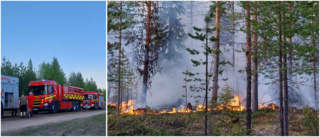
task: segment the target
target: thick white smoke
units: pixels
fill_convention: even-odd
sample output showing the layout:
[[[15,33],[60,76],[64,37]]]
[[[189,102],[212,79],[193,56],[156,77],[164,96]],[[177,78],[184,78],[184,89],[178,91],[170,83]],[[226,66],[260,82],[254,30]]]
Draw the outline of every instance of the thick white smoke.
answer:
[[[185,65],[168,65],[169,62],[162,60],[161,65],[164,71],[157,73],[152,79],[152,85],[147,94],[147,105],[152,108],[156,108],[159,106],[167,104],[174,104],[181,98],[185,101],[185,90],[183,87],[185,84],[184,80],[185,76],[182,72],[185,72],[187,68],[194,73],[200,72],[204,80],[205,67],[204,65],[193,67],[190,59],[206,61],[203,52],[204,42],[193,40],[189,36],[185,42],[186,47],[193,48],[201,51],[200,55],[191,55],[187,52],[185,52]],[[245,52],[235,52],[235,62],[234,66],[229,66],[227,65],[222,68],[226,70],[219,77],[219,85],[220,87],[218,93],[221,92],[222,87],[226,85],[230,86],[233,90],[233,94],[239,94],[243,105],[245,104],[246,92],[246,74],[238,72],[240,70],[245,70],[246,62]],[[316,108],[314,101],[313,79],[312,76],[303,75],[303,76],[292,77],[296,83],[303,83],[298,86],[293,87],[296,92],[302,101],[298,107],[308,106]],[[260,75],[259,75],[258,95],[259,103],[267,103],[265,104],[274,103],[279,104],[278,98],[279,93],[278,82],[266,85],[265,83],[270,83],[273,81]],[[200,28],[205,26],[204,19],[204,15],[209,9],[210,2],[195,2],[197,6],[194,11],[193,16],[193,26],[196,26]],[[193,105],[198,105],[199,103],[203,103],[204,91],[197,93],[198,92],[193,92],[188,89],[188,101]],[[235,43],[234,47],[236,51],[242,51],[245,47],[245,33],[238,31],[235,34]],[[223,52],[221,60],[224,60],[232,62],[232,45],[223,43],[221,41],[220,48]],[[182,24],[184,24],[185,32],[190,33],[190,16],[182,15]],[[135,69],[134,54],[130,45],[125,47],[125,49],[132,65]],[[142,76],[138,81],[138,89],[139,93],[138,95],[142,93]],[[212,56],[209,56],[209,73],[212,73]],[[139,103],[139,96],[135,104],[135,108],[142,107]],[[208,94],[209,101],[211,100],[212,92],[211,89]],[[200,99],[194,99],[194,97],[199,95],[203,97]],[[243,24],[239,24],[236,29],[239,30]],[[210,80],[209,87],[212,87],[212,77]],[[319,100],[319,94],[317,93],[317,100]],[[193,82],[187,82],[188,86]],[[236,6],[237,11],[241,9]],[[303,81],[306,77],[308,81]],[[211,42],[209,46],[214,45]],[[222,79],[229,79],[225,81]],[[299,77],[305,77],[302,79]]]

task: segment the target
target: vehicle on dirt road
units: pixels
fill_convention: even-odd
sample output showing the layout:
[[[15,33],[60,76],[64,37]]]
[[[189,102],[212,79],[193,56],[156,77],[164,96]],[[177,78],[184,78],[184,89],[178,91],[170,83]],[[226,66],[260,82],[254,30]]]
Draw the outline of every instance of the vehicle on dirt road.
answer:
[[[18,107],[19,91],[19,78],[11,76],[3,75],[1,75],[1,116],[3,116],[3,111],[12,111],[12,117],[15,112],[16,115]]]
[[[86,91],[88,92],[84,92],[84,99],[81,104],[81,107],[84,109],[96,109],[96,110],[101,108],[101,109],[105,107],[104,96],[102,93],[98,93],[95,91]]]
[[[38,113],[40,111],[50,111],[51,113],[55,113],[59,111],[68,110],[77,111],[81,110],[80,104],[84,98],[84,90],[81,88],[76,87],[59,85],[56,81],[50,80],[43,80],[39,81],[32,81],[29,83],[27,92],[33,92],[35,98],[33,106],[33,111],[34,113]]]

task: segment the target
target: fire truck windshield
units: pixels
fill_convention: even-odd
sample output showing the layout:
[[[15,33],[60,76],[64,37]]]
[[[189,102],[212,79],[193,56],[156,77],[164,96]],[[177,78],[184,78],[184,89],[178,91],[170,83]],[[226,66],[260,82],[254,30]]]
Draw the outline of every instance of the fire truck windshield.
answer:
[[[32,93],[36,96],[40,95],[44,95],[47,94],[47,86],[46,85],[42,85],[40,86],[32,86],[28,87],[27,91],[29,92],[27,93],[32,92],[34,92]]]
[[[84,99],[86,100],[90,100],[93,99],[92,95],[84,95]]]

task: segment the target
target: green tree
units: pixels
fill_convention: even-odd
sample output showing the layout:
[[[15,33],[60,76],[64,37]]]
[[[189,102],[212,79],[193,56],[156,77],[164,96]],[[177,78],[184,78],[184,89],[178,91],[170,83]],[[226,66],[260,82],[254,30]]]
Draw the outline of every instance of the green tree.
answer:
[[[212,20],[212,13],[211,15],[210,13],[206,15],[204,20],[206,24],[205,28],[203,29],[195,27],[194,26],[195,34],[196,35],[193,35],[189,33],[189,36],[194,39],[202,41],[205,41],[204,54],[206,58],[205,62],[200,61],[191,59],[191,61],[193,64],[193,66],[198,66],[202,64],[206,66],[205,75],[205,98],[206,104],[205,102],[206,109],[205,122],[205,135],[207,135],[207,120],[208,102],[208,80],[209,75],[208,70],[208,55],[213,53],[211,49],[209,48],[208,44],[209,40],[212,42],[214,42],[218,40],[216,37],[212,36],[208,35],[217,29],[215,28],[209,28],[209,24]],[[187,48],[187,50],[190,54],[194,55],[198,55],[200,53],[198,50],[194,49]],[[191,74],[187,71],[186,74],[189,75]]]
[[[133,16],[130,16],[128,13],[133,3],[134,2],[125,2],[119,1],[121,2],[108,2],[108,14],[109,16],[108,21],[108,25],[110,25],[110,27],[108,27],[108,32],[114,31],[112,32],[118,33],[118,42],[112,43],[114,44],[108,44],[112,46],[108,46],[109,53],[112,53],[113,55],[113,51],[111,50],[118,50],[118,75],[119,77],[118,78],[120,79],[120,74],[121,67],[120,63],[122,50],[122,39],[123,39],[122,35],[122,31],[132,26],[133,22]],[[118,82],[118,106],[120,105],[120,98],[121,88],[120,90],[121,84],[121,80],[120,80]],[[117,115],[119,115],[119,108],[120,110],[119,106],[118,108]]]
[[[162,1],[161,3],[161,7],[162,7],[159,12],[160,17],[166,25],[165,31],[166,31],[165,37],[166,37],[163,42],[161,42],[163,48],[165,48],[161,51],[163,52],[161,57],[165,60],[172,61],[172,63],[165,63],[167,64],[180,65],[185,61],[183,60],[182,60],[184,51],[183,53],[182,51],[186,49],[185,48],[184,41],[185,41],[187,37],[182,24],[182,20],[179,16],[185,14],[185,9],[183,5],[183,2],[179,1]],[[172,68],[170,67],[165,67],[164,69],[168,68]]]
[[[84,91],[97,91],[98,89],[96,83],[93,79],[94,78],[90,78],[90,80],[86,79],[84,89]]]
[[[21,61],[20,65],[16,65],[18,64],[16,62],[14,66],[10,64],[12,63],[4,57],[3,56],[1,70],[1,74],[18,77],[19,79],[19,94],[26,94],[27,87],[30,81],[32,81],[36,79],[35,71],[33,69],[33,65],[31,59],[29,60],[28,65],[26,68]]]
[[[6,59],[8,58],[4,57],[2,58],[1,69],[1,74],[10,75],[12,76],[15,75],[13,71],[12,65],[10,61]]]
[[[143,2],[138,3],[140,7],[145,7],[138,9],[142,9],[136,13],[141,20],[141,21],[136,24],[138,28],[137,37],[133,38],[136,40],[133,45],[134,50],[137,56],[136,57],[137,69],[141,77],[143,77],[141,101],[139,102],[143,105],[146,105],[147,95],[147,91],[151,86],[152,81],[151,79],[156,73],[160,71],[161,67],[160,65],[159,54],[163,48],[161,44],[165,39],[165,25],[159,17],[159,12],[160,8],[159,2],[153,1],[149,1]]]
[[[68,84],[72,86],[84,88],[85,86],[84,80],[81,73],[80,72],[74,73],[76,72],[71,72],[69,77],[68,80]]]
[[[65,74],[60,66],[58,61],[57,58],[54,57],[52,62],[50,63],[48,63],[44,62],[40,64],[38,72],[39,72],[39,75],[38,79],[44,79],[57,81],[60,84],[66,84],[67,80],[66,79]]]
[[[21,67],[22,71],[24,71],[24,72],[20,78],[22,79],[19,79],[19,84],[21,84],[20,89],[19,87],[20,91],[24,94],[29,94],[25,92],[27,91],[27,87],[30,81],[32,81],[36,80],[36,73],[34,69],[33,68],[32,60],[30,59],[28,63],[28,65],[25,71],[23,70],[22,65]]]

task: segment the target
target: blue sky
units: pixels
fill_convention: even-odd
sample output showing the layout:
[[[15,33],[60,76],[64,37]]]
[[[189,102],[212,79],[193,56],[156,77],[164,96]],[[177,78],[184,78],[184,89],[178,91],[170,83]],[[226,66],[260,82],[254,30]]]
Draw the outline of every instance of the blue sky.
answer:
[[[70,72],[82,72],[84,79],[92,77],[96,82],[99,88],[106,88],[106,3],[102,1],[89,2],[81,1],[75,1],[71,2],[65,1],[58,2],[50,1],[40,2],[42,1],[16,2],[5,2],[1,1],[1,58],[5,57],[10,60],[11,63],[18,63],[23,62],[26,66],[29,59],[32,59],[35,69],[38,70],[40,62],[51,62],[53,57],[57,58],[67,77],[69,77]]]

